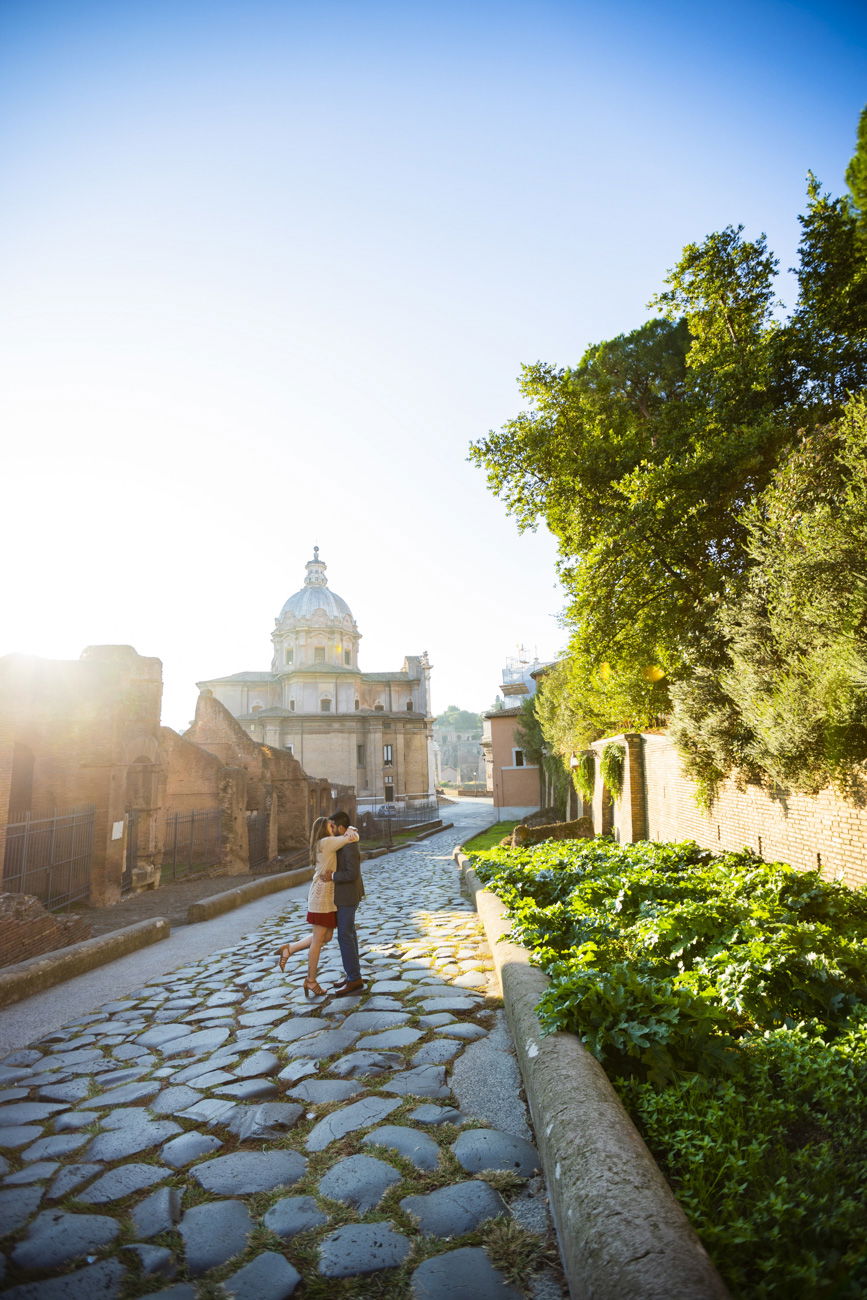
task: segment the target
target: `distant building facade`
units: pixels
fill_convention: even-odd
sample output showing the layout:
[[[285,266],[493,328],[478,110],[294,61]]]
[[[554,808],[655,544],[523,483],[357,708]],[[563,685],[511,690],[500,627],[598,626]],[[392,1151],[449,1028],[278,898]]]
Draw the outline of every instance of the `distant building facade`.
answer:
[[[520,700],[535,693],[536,681],[532,674],[541,667],[540,662],[517,658],[508,660],[503,670],[500,688],[507,701],[516,700],[514,705],[508,703],[483,715],[483,732],[481,747],[484,755],[486,787],[493,797],[493,803],[499,820],[521,819],[539,810],[541,803],[540,768],[529,762],[516,734],[520,712]]]
[[[251,737],[263,745],[291,752],[309,774],[355,788],[359,804],[367,806],[433,795],[434,774],[430,708],[430,664],[426,653],[405,657],[400,671],[364,673],[358,665],[358,651],[361,635],[347,602],[328,587],[325,564],[316,549],[306,568],[305,584],[284,603],[271,634],[273,652],[270,672],[242,672],[197,683],[221,702]]]

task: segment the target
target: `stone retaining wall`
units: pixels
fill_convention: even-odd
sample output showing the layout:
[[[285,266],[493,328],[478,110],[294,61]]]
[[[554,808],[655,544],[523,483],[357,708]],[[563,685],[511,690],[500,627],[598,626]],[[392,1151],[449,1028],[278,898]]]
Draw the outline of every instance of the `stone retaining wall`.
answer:
[[[84,918],[73,914],[56,916],[47,911],[40,900],[28,895],[3,892],[0,896],[0,968],[89,939],[93,933],[90,925]]]

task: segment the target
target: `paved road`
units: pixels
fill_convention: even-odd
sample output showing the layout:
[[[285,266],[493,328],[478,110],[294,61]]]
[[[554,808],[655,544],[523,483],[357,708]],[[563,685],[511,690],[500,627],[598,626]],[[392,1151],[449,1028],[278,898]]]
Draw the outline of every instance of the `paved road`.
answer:
[[[365,865],[368,896],[358,914],[366,988],[358,997],[311,1002],[303,996],[304,954],[280,974],[273,955],[280,941],[303,934],[303,888],[265,899],[202,926],[186,927],[171,939],[0,1013],[0,1031],[18,1044],[0,1063],[0,1288],[12,1300],[155,1294],[180,1300],[213,1293],[218,1281],[242,1300],[351,1295],[440,1300],[531,1297],[550,1300],[565,1294],[558,1268],[551,1260],[545,1193],[481,925],[460,895],[452,845],[491,820],[491,807],[470,803],[454,808],[455,829]],[[322,983],[339,977],[339,951],[332,943],[320,970]]]
[[[109,999],[123,996],[150,980],[171,972],[189,960],[208,956],[242,939],[264,923],[283,914],[289,901],[304,905],[308,888],[306,884],[252,902],[210,921],[176,929],[168,939],[128,955],[0,1011],[0,1057],[56,1030]],[[444,808],[443,818],[454,823],[453,829],[443,833],[449,849],[478,830],[492,824],[494,815],[490,800],[466,799]],[[379,860],[374,860],[365,867],[366,878],[373,881]]]

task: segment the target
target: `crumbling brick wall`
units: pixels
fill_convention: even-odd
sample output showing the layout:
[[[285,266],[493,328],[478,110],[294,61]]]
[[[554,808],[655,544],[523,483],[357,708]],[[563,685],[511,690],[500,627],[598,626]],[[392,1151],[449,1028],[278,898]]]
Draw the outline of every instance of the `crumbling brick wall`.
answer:
[[[48,912],[37,898],[22,894],[0,893],[0,966],[7,966],[92,938],[92,925],[76,914],[54,915]]]
[[[316,817],[334,810],[335,799],[331,789],[337,789],[336,800],[353,818],[356,810],[354,789],[343,785],[334,787],[327,779],[310,777],[295,757],[287,751],[264,745],[252,739],[220,701],[206,687],[199,695],[194,722],[184,735],[184,739],[217,757],[225,764],[243,768],[247,776],[247,808],[251,810],[267,808],[271,810],[273,826],[272,853],[284,854],[306,847],[310,826]]]
[[[594,838],[592,818],[582,817],[571,821],[532,825],[525,823],[516,826],[512,834],[511,843],[513,847],[524,847],[549,840],[590,839]]]
[[[100,906],[120,899],[125,840],[115,829],[123,825],[128,804],[127,780],[130,767],[144,763],[151,773],[149,785],[158,791],[160,773],[157,750],[162,684],[160,659],[140,656],[131,646],[92,646],[84,650],[79,660],[45,660],[33,656],[9,655],[0,658],[0,784],[0,820],[27,810],[35,819],[91,804],[95,809],[90,902]],[[27,797],[23,801],[21,782],[15,792],[16,753],[29,755],[31,770],[26,783]],[[138,837],[141,851],[156,856],[160,848],[149,828]]]
[[[217,809],[221,811],[222,853],[220,869],[224,874],[238,874],[249,870],[246,819],[247,797],[247,776],[242,767],[228,766],[208,751],[164,727],[160,735],[160,744],[167,772],[165,796],[165,813],[187,812]]]

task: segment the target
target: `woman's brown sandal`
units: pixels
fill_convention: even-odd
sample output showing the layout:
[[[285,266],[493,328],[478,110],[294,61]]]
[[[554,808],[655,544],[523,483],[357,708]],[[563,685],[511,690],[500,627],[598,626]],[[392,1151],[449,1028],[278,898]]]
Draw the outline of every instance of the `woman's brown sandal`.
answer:
[[[288,944],[281,947],[277,952],[278,962],[280,971],[284,973],[288,958],[294,954],[294,944]]]
[[[305,997],[315,996],[320,997],[325,996],[325,992],[320,986],[316,980],[310,981],[305,977],[303,985]]]

